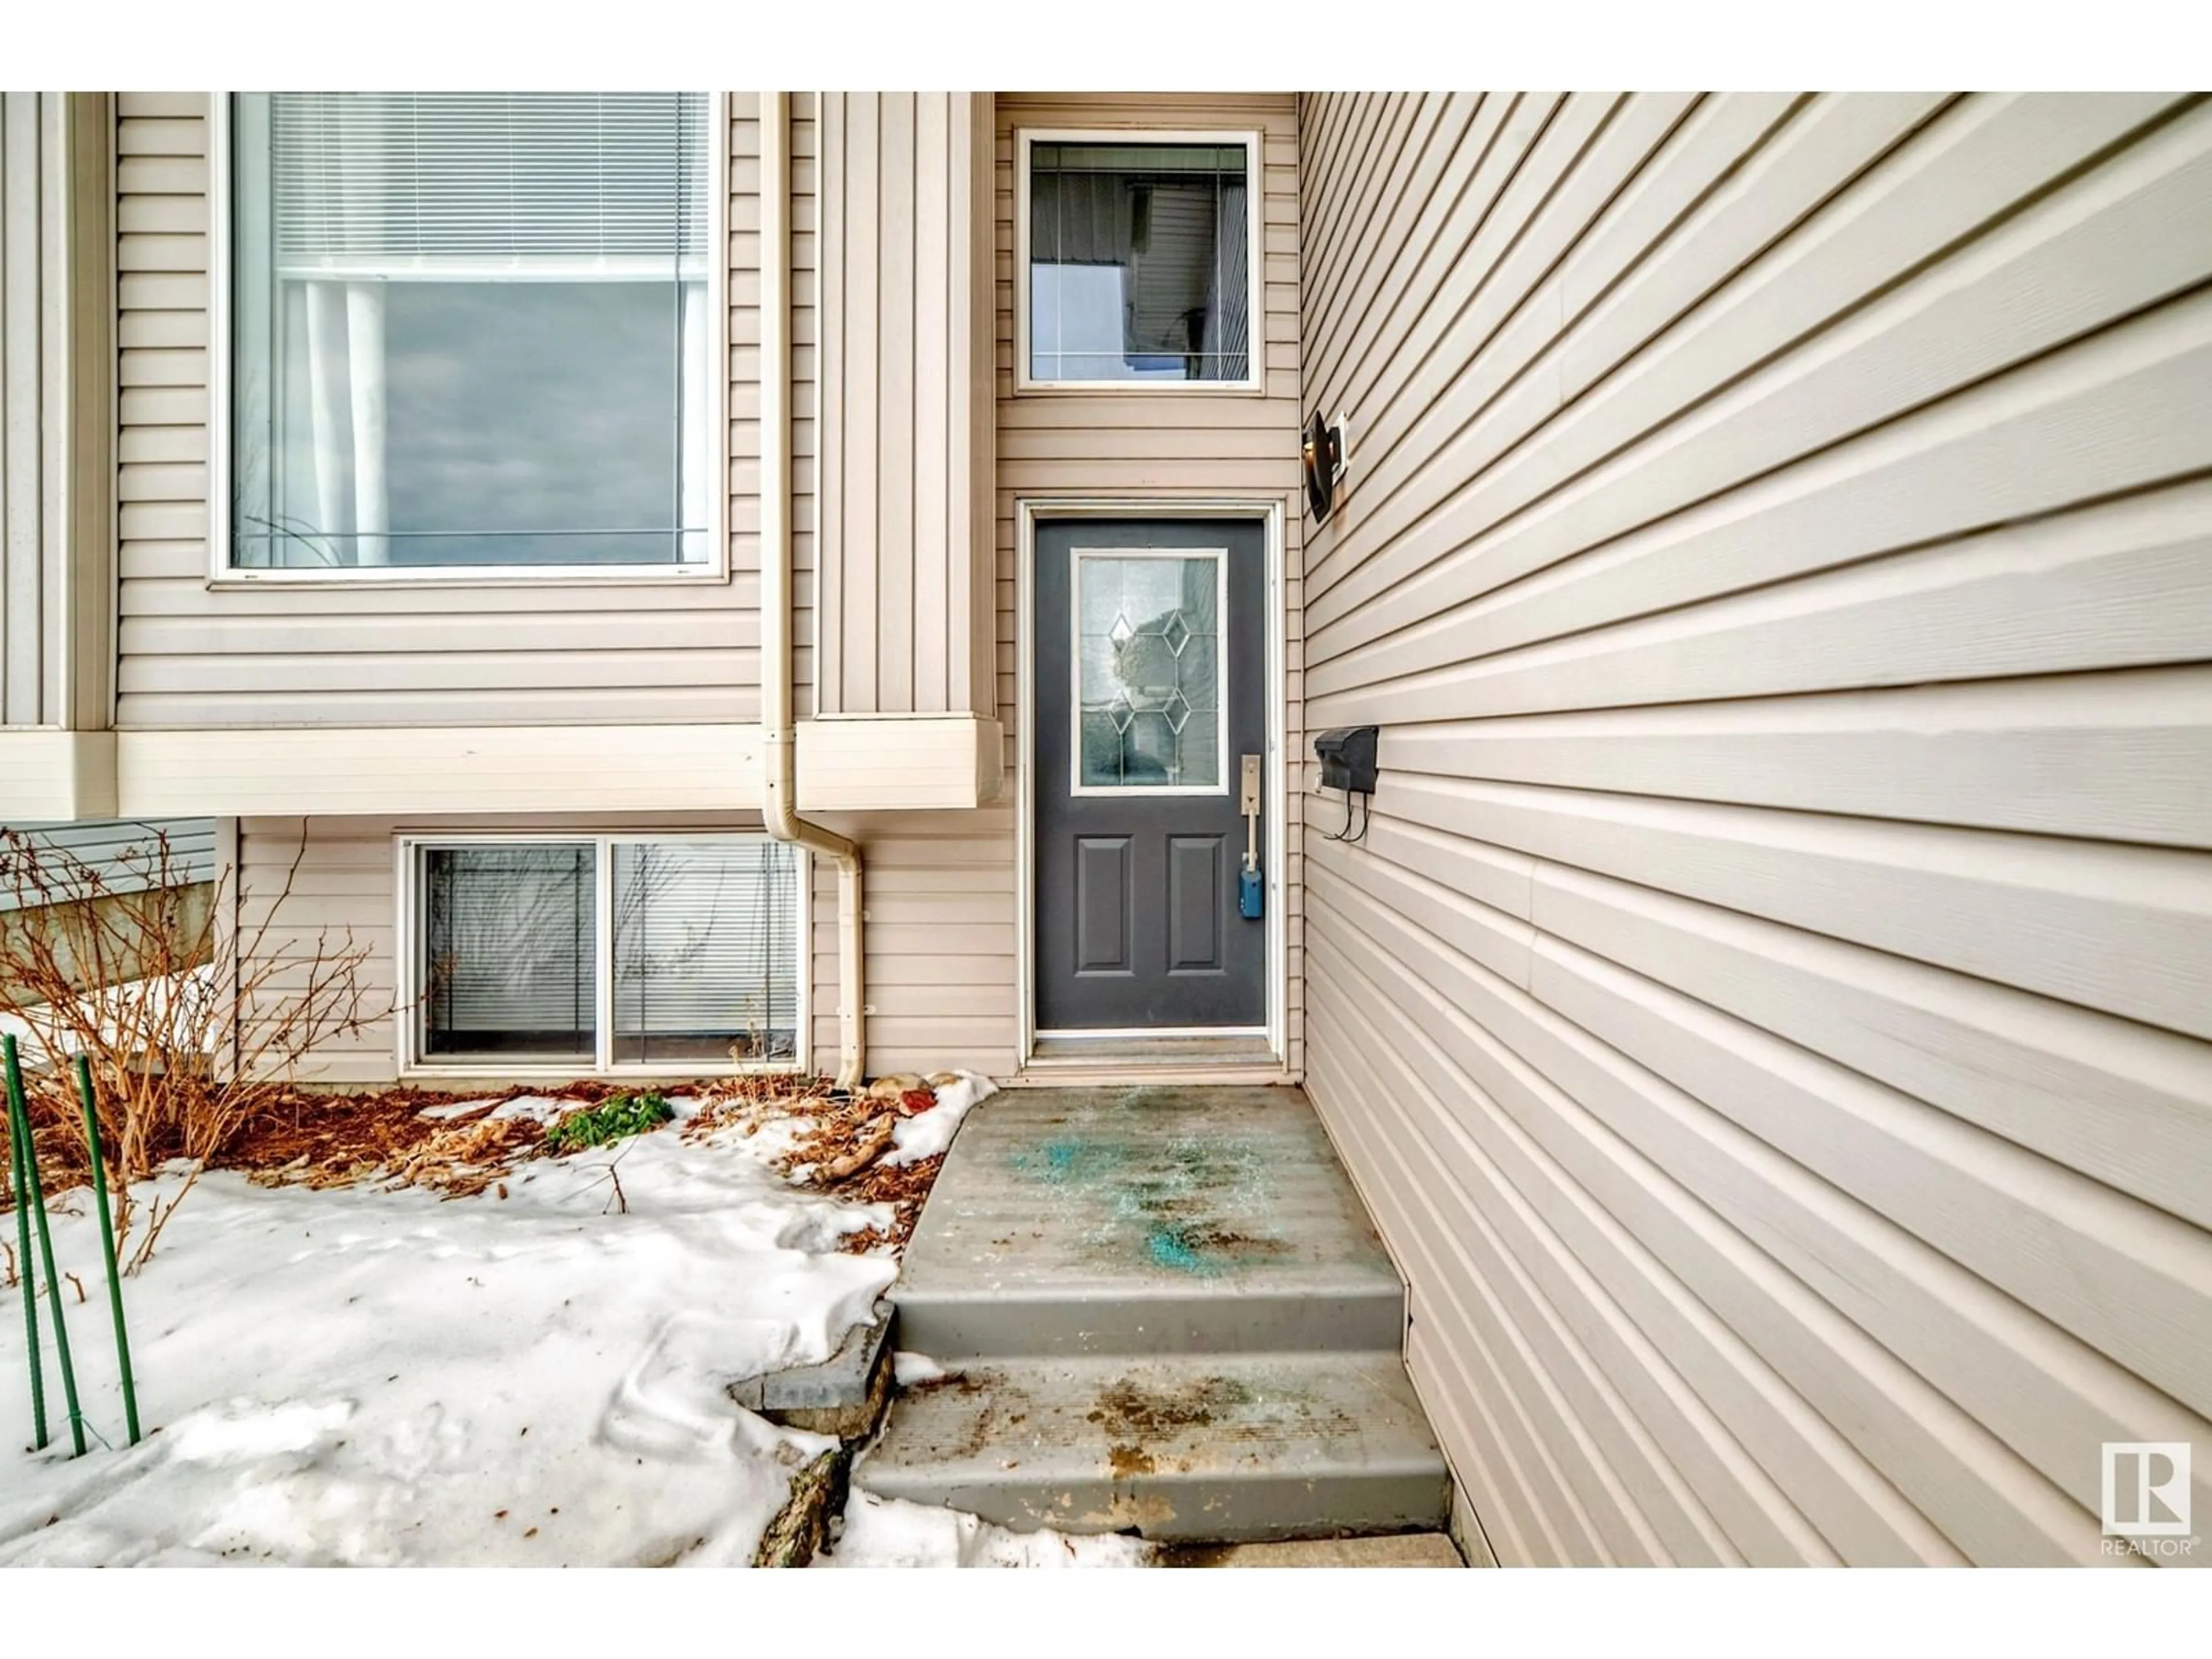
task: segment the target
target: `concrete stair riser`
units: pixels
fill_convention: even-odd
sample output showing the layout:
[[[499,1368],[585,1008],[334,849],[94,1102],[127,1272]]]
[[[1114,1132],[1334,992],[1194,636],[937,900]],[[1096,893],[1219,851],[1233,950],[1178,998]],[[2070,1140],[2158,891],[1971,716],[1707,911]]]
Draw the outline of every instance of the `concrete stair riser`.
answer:
[[[900,1397],[884,1435],[854,1468],[854,1482],[877,1494],[951,1506],[1016,1528],[1138,1532],[1153,1539],[1221,1543],[1395,1533],[1443,1526],[1449,1512],[1449,1474],[1402,1366],[1403,1288],[1303,1093],[1283,1088],[1127,1086],[1021,1091],[986,1104],[964,1125],[911,1243],[896,1289],[899,1347],[927,1355],[960,1374]]]

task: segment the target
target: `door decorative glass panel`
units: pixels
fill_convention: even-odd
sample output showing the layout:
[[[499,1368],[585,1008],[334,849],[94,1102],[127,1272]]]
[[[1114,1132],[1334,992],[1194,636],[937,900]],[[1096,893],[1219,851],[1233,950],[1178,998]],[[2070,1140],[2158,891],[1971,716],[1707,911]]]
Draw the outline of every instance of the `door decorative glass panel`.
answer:
[[[1151,555],[1076,550],[1074,556],[1075,790],[1218,792],[1225,787],[1220,712],[1224,702],[1220,641],[1224,561],[1216,551]]]

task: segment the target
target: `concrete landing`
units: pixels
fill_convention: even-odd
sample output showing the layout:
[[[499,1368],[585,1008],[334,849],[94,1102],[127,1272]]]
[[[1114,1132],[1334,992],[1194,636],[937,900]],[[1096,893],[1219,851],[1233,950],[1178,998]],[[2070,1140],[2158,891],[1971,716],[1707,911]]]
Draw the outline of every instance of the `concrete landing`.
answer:
[[[1402,1366],[1403,1288],[1307,1100],[1295,1088],[1133,1086],[1026,1091],[994,1097],[967,1120],[928,1200],[893,1291],[900,1348],[928,1355],[959,1375],[902,1394],[880,1439],[855,1465],[854,1483],[879,1495],[948,1505],[1018,1529],[1136,1532],[1153,1539],[1221,1543],[1433,1531],[1447,1521],[1449,1474]]]
[[[1164,1569],[1237,1569],[1337,1567],[1385,1569],[1459,1569],[1467,1566],[1448,1535],[1437,1533],[1418,1533],[1368,1537],[1219,1546],[1175,1546],[1163,1552],[1156,1565]]]
[[[983,1356],[1259,1352],[1322,1348],[1397,1351],[1404,1332],[1402,1286],[1304,1094],[1289,1088],[1138,1088],[1035,1090],[994,1097],[967,1121],[930,1198],[892,1295],[900,1312],[900,1346],[950,1363]]]

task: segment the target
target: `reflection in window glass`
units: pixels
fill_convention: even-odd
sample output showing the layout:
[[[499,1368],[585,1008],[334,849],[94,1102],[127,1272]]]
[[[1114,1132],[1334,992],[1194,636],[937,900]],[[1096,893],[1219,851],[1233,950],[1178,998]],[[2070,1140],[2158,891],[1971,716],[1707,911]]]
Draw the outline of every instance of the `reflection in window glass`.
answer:
[[[426,1055],[577,1060],[590,1065],[596,1053],[596,849],[590,842],[425,849],[422,856],[423,941],[422,1051]]]
[[[759,836],[615,844],[614,850],[614,1061],[619,1064],[786,1059],[796,1053],[798,945],[796,854],[793,848]]]
[[[1086,788],[1213,788],[1221,786],[1220,558],[1217,554],[1167,556],[1115,556],[1092,553],[1077,556],[1078,783]]]
[[[685,564],[706,561],[712,520],[708,282],[708,100],[705,94],[287,94],[241,95],[234,101],[234,564],[249,568]]]
[[[1243,381],[1249,378],[1251,322],[1245,145],[1040,143],[1030,146],[1030,377],[1036,381]]]
[[[599,997],[605,986],[613,1018],[604,1049],[615,1066],[775,1061],[796,1055],[800,994],[799,863],[795,849],[756,833],[661,839],[613,838],[603,866],[599,840],[431,847],[419,850],[420,1054],[459,1060],[525,1060],[593,1066],[601,1056]],[[612,927],[599,927],[603,890]]]

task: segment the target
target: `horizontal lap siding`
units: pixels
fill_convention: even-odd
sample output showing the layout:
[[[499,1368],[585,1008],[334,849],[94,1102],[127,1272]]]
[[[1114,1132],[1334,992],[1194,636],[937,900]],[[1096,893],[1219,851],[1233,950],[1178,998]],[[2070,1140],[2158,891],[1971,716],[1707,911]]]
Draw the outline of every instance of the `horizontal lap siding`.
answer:
[[[249,1059],[307,987],[319,957],[328,962],[359,949],[366,953],[357,974],[367,1024],[356,1033],[318,1042],[300,1071],[307,1080],[333,1085],[386,1085],[396,1079],[397,905],[392,820],[361,817],[257,817],[237,820],[236,936],[246,975],[259,981],[240,1011],[242,1048]]]
[[[1413,1286],[1412,1368],[1491,1545],[1508,1562],[2100,1562],[2100,1442],[2193,1440],[2200,1515],[2212,1505],[2212,106],[2160,97],[1326,95],[1304,106],[1304,401],[1349,417],[1351,489],[1328,525],[1306,529],[1309,722],[1381,726],[1381,783],[1364,843],[1308,842],[1309,1084]]]
[[[1014,1069],[1015,937],[1012,810],[1002,807],[964,813],[884,813],[825,819],[836,830],[864,838],[867,860],[870,1073],[970,1068],[1003,1076]],[[581,815],[474,815],[465,817],[319,817],[301,818],[250,817],[239,823],[245,936],[268,920],[263,954],[285,962],[271,988],[297,988],[324,930],[333,950],[351,942],[369,947],[365,973],[376,1018],[358,1038],[319,1048],[307,1071],[321,1081],[352,1084],[391,1082],[397,1071],[391,1000],[397,985],[394,838],[400,834],[534,832],[616,833],[649,830],[757,831],[758,817],[678,813],[643,819]],[[834,1070],[837,1045],[838,951],[835,864],[814,860],[811,927],[802,970],[810,975],[811,1058],[817,1070]]]
[[[1016,976],[1015,826],[1012,809],[1002,805],[965,812],[914,812],[823,816],[829,828],[862,841],[865,851],[866,1067],[872,1075],[966,1068],[1003,1077],[1016,1068]],[[836,873],[833,861],[816,860],[812,911],[812,1055],[817,1070],[834,1071],[838,1042],[839,974]]]
[[[352,586],[210,591],[206,581],[209,514],[208,94],[121,94],[118,99],[120,726],[141,727],[750,721],[758,713],[758,127],[754,94],[732,94],[729,222],[729,582],[680,586],[562,586],[518,582],[466,588]],[[795,331],[799,349],[793,425],[803,453],[813,445],[811,100],[794,124]],[[811,639],[812,501],[805,485],[794,509],[799,639]],[[811,651],[800,651],[799,672],[811,675]]]
[[[142,892],[166,875],[171,886],[211,882],[217,873],[214,866],[215,823],[209,818],[161,818],[142,820],[91,820],[44,825],[0,823],[0,830],[22,832],[33,855],[52,854],[44,871],[48,879],[61,883],[64,869],[81,866],[106,892]],[[0,886],[0,911],[18,908],[21,894],[11,885]],[[64,883],[61,892],[68,894],[76,884]]]
[[[1285,504],[1287,755],[1304,752],[1302,524],[1299,510],[1300,348],[1298,213],[1299,118],[1293,94],[1014,93],[997,97],[998,710],[1006,732],[1009,799],[1018,756],[1017,593],[1018,502],[1024,497],[1116,496],[1150,501],[1206,496],[1270,497]],[[1020,128],[1234,129],[1262,132],[1261,247],[1254,255],[1262,276],[1262,312],[1256,325],[1264,372],[1263,395],[1144,393],[1018,393],[1015,390],[1015,132]],[[1289,1064],[1303,1063],[1301,799],[1292,792],[1285,879]]]

